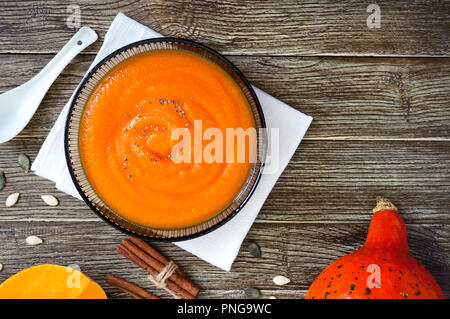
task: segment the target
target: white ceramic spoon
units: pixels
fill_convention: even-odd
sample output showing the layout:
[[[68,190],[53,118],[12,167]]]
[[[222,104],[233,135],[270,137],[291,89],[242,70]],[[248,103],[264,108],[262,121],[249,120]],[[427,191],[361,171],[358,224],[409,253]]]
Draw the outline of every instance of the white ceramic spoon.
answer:
[[[31,119],[49,88],[62,71],[73,58],[84,49],[97,40],[98,36],[90,27],[82,27],[68,42],[60,51],[37,75],[27,82],[22,85],[0,95],[0,143],[3,143],[13,138],[22,131]]]

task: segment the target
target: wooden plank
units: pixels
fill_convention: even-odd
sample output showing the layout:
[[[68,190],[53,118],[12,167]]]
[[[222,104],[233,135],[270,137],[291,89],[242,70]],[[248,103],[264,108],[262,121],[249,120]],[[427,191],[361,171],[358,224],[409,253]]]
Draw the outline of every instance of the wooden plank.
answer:
[[[301,111],[315,118],[306,136],[307,139],[450,139],[450,109],[449,105],[450,87],[450,59],[421,58],[417,59],[389,58],[287,58],[250,57],[232,57],[232,61],[242,70],[253,84]],[[45,137],[92,61],[92,56],[77,57],[54,83],[31,122],[19,137]],[[0,62],[4,71],[0,75],[0,90],[5,91],[23,83],[34,75],[50,60],[51,56],[33,55],[0,55]]]
[[[381,28],[368,29],[366,20],[371,13],[367,13],[368,3],[354,0],[342,2],[317,0],[308,2],[267,0],[263,1],[240,1],[210,2],[181,0],[173,1],[158,0],[150,1],[144,0],[138,1],[116,0],[99,2],[94,0],[78,2],[81,14],[81,24],[91,26],[103,37],[114,17],[120,11],[167,36],[184,37],[204,43],[226,54],[241,55],[310,55],[411,56],[449,56],[450,1],[377,1],[381,11]],[[76,4],[69,0],[31,1],[8,0],[2,1],[0,13],[0,53],[23,52],[57,52],[75,31],[66,25],[71,13],[69,5]],[[100,41],[87,51],[96,52],[100,45]]]
[[[231,272],[227,273],[207,263],[169,243],[154,243],[155,247],[178,264],[182,269],[201,289],[200,298],[243,298],[242,287],[253,286],[261,289],[265,298],[271,295],[275,295],[281,298],[302,298],[314,278],[332,261],[358,248],[363,244],[368,225],[364,224],[330,225],[311,224],[307,225],[267,224],[255,224],[248,235],[232,268]],[[124,235],[101,221],[61,223],[55,222],[3,222],[0,231],[2,246],[0,261],[4,265],[4,269],[0,274],[0,282],[23,268],[42,263],[54,263],[67,266],[73,264],[79,265],[80,269],[103,286],[110,298],[128,297],[105,284],[106,273],[112,273],[140,285],[162,297],[167,298],[166,294],[154,288],[147,280],[145,272],[114,251]],[[447,296],[450,292],[450,281],[448,277],[450,246],[450,225],[410,225],[408,228],[411,251],[433,274]],[[257,241],[262,250],[262,258],[252,258],[245,248],[249,241]],[[31,247],[24,245],[24,239],[31,234],[41,237],[45,243],[39,246]],[[271,279],[277,275],[284,275],[291,279],[293,283],[280,287],[275,286]]]
[[[262,222],[284,222],[301,223],[320,222],[329,223],[363,221],[369,221],[377,194],[387,196],[399,206],[402,215],[408,223],[450,222],[449,215],[448,195],[450,191],[450,142],[408,141],[328,141],[306,140],[300,146],[267,200],[258,218]],[[21,191],[22,196],[18,204],[11,208],[0,207],[0,220],[87,220],[96,220],[97,216],[89,210],[83,202],[56,191],[53,183],[38,177],[32,173],[26,174],[17,166],[17,155],[24,151],[34,160],[43,139],[16,139],[0,146],[0,168],[6,172],[7,184],[0,194],[0,202],[4,201],[8,194]],[[46,193],[56,194],[60,201],[60,206],[52,208],[45,205],[39,196]]]
[[[362,246],[376,195],[387,195],[398,205],[407,225],[412,252],[435,276],[446,295],[450,296],[450,256],[448,195],[450,190],[450,136],[449,132],[450,60],[446,58],[376,58],[372,56],[449,56],[450,2],[378,1],[382,13],[381,29],[368,30],[366,5],[359,2],[310,1],[300,4],[295,0],[246,2],[236,0],[219,3],[180,1],[134,1],[116,0],[100,3],[88,0],[80,4],[82,25],[91,25],[100,35],[100,40],[69,66],[52,87],[29,126],[13,141],[0,145],[0,170],[6,170],[7,186],[0,193],[0,203],[12,192],[19,191],[23,194],[17,206],[7,209],[0,204],[0,238],[3,244],[0,261],[5,268],[0,274],[0,282],[23,268],[40,263],[75,264],[105,288],[110,298],[129,297],[105,284],[106,273],[113,273],[141,285],[163,298],[169,296],[154,288],[145,278],[145,273],[114,251],[124,235],[101,221],[82,202],[56,191],[53,184],[30,173],[25,175],[16,164],[17,155],[23,151],[34,158],[59,113],[90,64],[112,19],[120,11],[166,35],[189,38],[206,44],[227,55],[246,75],[252,83],[296,108],[315,117],[304,141],[267,200],[243,247],[253,239],[261,245],[264,257],[256,260],[243,248],[229,274],[168,243],[156,243],[156,247],[178,263],[188,276],[202,288],[201,298],[244,298],[242,287],[253,286],[261,289],[265,298],[272,295],[282,298],[302,298],[313,279],[331,261]],[[64,0],[34,1],[1,1],[0,10],[0,61],[3,71],[0,75],[0,92],[22,83],[38,72],[75,32],[67,27],[68,7],[72,2]],[[60,201],[58,208],[47,207],[38,196],[44,193],[56,194]],[[270,280],[279,273],[292,279],[292,284],[277,288]],[[35,247],[26,246],[23,239],[32,234],[42,237],[45,244]],[[350,59],[344,56],[370,56]]]

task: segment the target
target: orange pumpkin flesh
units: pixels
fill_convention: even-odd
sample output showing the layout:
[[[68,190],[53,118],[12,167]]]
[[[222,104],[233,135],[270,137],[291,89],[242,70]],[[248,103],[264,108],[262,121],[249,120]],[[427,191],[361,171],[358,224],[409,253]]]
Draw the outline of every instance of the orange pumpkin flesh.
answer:
[[[0,285],[0,298],[3,299],[106,299],[106,295],[100,286],[82,273],[71,268],[56,265],[44,264],[25,269],[12,276]]]
[[[378,198],[378,202],[370,225],[366,241],[362,248],[339,259],[330,264],[314,281],[306,294],[305,298],[310,299],[423,299],[443,299],[444,295],[433,277],[420,262],[415,259],[409,252],[406,229],[404,222],[397,212],[397,208],[388,200],[383,198]]]

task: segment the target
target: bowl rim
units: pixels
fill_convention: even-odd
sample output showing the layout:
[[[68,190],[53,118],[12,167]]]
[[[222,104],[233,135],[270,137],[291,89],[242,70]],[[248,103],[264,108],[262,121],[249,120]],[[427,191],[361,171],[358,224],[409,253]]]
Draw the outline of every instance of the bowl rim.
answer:
[[[118,230],[128,235],[146,240],[158,242],[175,242],[188,240],[200,237],[209,233],[217,229],[225,224],[238,214],[247,203],[252,196],[260,181],[265,164],[268,143],[267,138],[265,117],[259,100],[252,86],[240,70],[229,60],[224,56],[215,50],[207,46],[194,41],[183,38],[169,37],[159,37],[155,38],[140,40],[126,45],[115,50],[100,61],[85,75],[76,90],[71,101],[65,124],[64,139],[64,147],[66,163],[72,180],[78,192],[86,204],[104,221]],[[256,108],[259,114],[262,131],[262,151],[260,161],[260,166],[254,182],[247,195],[239,205],[227,216],[224,219],[210,227],[193,234],[177,237],[168,238],[148,236],[136,233],[112,221],[99,211],[90,201],[84,193],[76,178],[70,157],[69,142],[69,133],[72,114],[78,97],[86,84],[97,71],[106,63],[111,59],[122,52],[138,46],[150,43],[156,43],[159,42],[172,42],[186,44],[193,46],[206,51],[219,59],[232,69],[243,82],[249,91],[255,103]]]

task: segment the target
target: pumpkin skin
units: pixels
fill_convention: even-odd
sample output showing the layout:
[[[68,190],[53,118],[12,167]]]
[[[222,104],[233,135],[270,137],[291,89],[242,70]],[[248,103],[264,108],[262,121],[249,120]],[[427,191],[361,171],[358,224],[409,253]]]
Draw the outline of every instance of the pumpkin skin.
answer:
[[[57,265],[47,264],[42,264],[25,269],[5,280],[0,286],[0,299],[106,299],[105,292],[98,284],[82,273],[74,269]],[[74,284],[69,286],[68,282]]]
[[[369,229],[366,241],[362,248],[339,259],[330,264],[314,281],[310,287],[305,297],[307,299],[441,299],[445,298],[439,286],[433,277],[420,262],[415,259],[409,251],[405,224],[397,212],[397,208],[387,199],[379,198]]]

